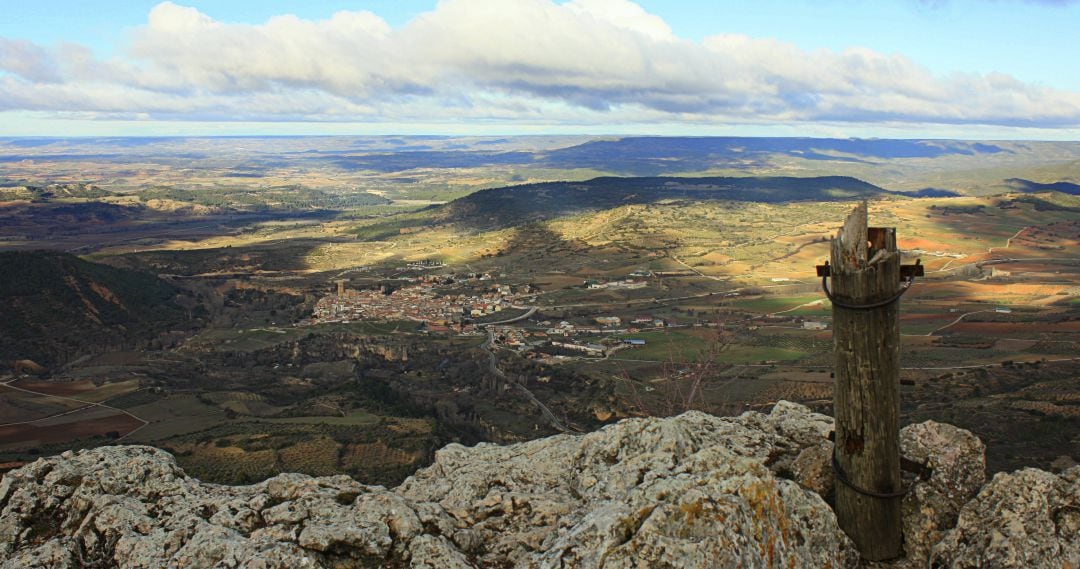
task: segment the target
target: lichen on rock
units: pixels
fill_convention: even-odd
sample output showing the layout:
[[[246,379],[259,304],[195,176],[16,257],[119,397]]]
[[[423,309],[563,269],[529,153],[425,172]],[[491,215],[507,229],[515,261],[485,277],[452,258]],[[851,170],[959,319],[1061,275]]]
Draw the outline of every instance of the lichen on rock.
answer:
[[[858,558],[822,497],[774,474],[768,465],[792,460],[805,446],[823,440],[828,430],[828,418],[811,413],[806,408],[784,403],[769,414],[748,413],[736,418],[720,418],[694,412],[667,419],[632,419],[581,437],[562,436],[506,447],[486,445],[470,449],[453,445],[436,454],[435,464],[406,481],[397,491],[416,502],[436,502],[463,528],[482,537],[483,548],[471,551],[482,564],[510,563],[519,567],[657,567],[852,566]]]
[[[144,446],[104,447],[42,459],[5,475],[0,485],[0,568],[157,567],[311,568],[330,567],[498,568],[855,567],[861,563],[823,496],[831,494],[831,419],[783,401],[769,413],[748,412],[738,417],[717,417],[695,412],[669,418],[629,419],[582,436],[563,435],[514,445],[446,446],[432,463],[394,489],[363,485],[346,476],[319,477],[285,473],[257,484],[231,487],[203,483],[186,475],[167,452]],[[971,433],[943,424],[926,423],[905,428],[900,436],[905,454],[935,467],[931,479],[917,483],[905,502],[906,557],[890,567],[924,567],[931,559],[940,566],[1021,566],[1045,559],[1076,564],[1080,467],[1059,476],[1032,470],[998,477],[971,501],[984,479],[983,445]]]
[[[1059,475],[1029,467],[1013,473],[998,473],[960,512],[956,526],[933,548],[932,561],[936,566],[969,569],[988,567],[1009,568],[1051,567],[1056,568],[1080,567],[1080,467],[1074,467]]]

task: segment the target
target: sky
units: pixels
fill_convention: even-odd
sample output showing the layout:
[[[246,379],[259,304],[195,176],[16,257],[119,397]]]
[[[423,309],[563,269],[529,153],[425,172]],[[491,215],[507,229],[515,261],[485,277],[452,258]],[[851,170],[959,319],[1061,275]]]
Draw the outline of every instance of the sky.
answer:
[[[287,134],[622,134],[958,138],[1080,140],[1080,0],[486,0],[246,0],[210,1],[0,0],[0,136]]]

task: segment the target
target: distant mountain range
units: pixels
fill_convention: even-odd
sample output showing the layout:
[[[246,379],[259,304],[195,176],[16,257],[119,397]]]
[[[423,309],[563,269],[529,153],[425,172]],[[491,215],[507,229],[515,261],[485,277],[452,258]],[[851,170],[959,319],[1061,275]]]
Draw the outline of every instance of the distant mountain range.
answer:
[[[630,137],[607,141],[594,141],[546,153],[541,160],[550,166],[564,168],[594,168],[641,176],[650,176],[681,171],[705,170],[718,167],[741,168],[755,167],[767,157],[779,154],[811,160],[850,162],[904,158],[931,158],[954,154],[960,155],[993,154],[1012,151],[996,145],[976,142],[874,139],[762,138],[738,137]]]
[[[71,139],[55,138],[0,138],[0,162],[14,162],[28,159],[50,161],[108,160],[124,163],[136,157],[156,156],[162,158],[197,160],[226,154],[247,153],[263,162],[267,152],[276,150],[275,161],[283,163],[330,163],[347,169],[392,172],[420,168],[461,168],[508,165],[563,169],[586,168],[636,176],[650,176],[715,168],[750,167],[772,155],[823,161],[858,162],[950,156],[1007,155],[1027,151],[1038,152],[1039,145],[1060,146],[1067,143],[1002,143],[948,140],[819,138],[797,137],[681,137],[645,136],[587,140],[582,137],[404,137],[147,137]],[[1072,154],[1080,153],[1080,147],[1070,149]],[[244,150],[236,148],[238,141],[243,143]]]
[[[340,167],[390,172],[407,170],[418,167],[453,168],[514,165],[561,169],[592,169],[613,172],[629,176],[653,176],[718,168],[753,169],[765,164],[767,158],[778,155],[820,161],[858,162],[913,158],[934,158],[949,155],[988,155],[1014,152],[1004,146],[979,142],[928,140],[784,138],[722,137],[628,137],[611,140],[597,140],[550,150],[501,152],[484,149],[433,149],[430,145],[402,146],[393,152],[367,153],[348,152],[332,153],[330,159]],[[325,152],[308,159],[327,159]]]
[[[216,203],[217,193],[230,192],[230,203],[268,195],[266,190],[285,190],[270,196],[276,202],[334,209],[364,205],[379,205],[377,196],[392,200],[405,199],[444,200],[463,195],[473,189],[525,181],[579,180],[606,175],[633,177],[684,176],[850,176],[893,190],[929,196],[949,192],[978,196],[1015,191],[1038,191],[1044,185],[1062,185],[1058,190],[1073,193],[1080,183],[1080,141],[990,141],[781,137],[549,136],[484,137],[404,136],[37,138],[0,137],[0,164],[11,164],[10,172],[0,176],[0,199],[22,199],[31,193],[26,188],[61,180],[53,172],[75,169],[83,174],[79,181],[95,182],[106,190],[151,195],[158,189],[145,178],[163,168],[189,171],[211,182],[194,184],[181,180],[165,184],[172,200]],[[307,180],[286,183],[294,174]],[[78,197],[60,191],[55,198]],[[378,195],[361,196],[360,188]],[[72,163],[55,170],[53,163]]]

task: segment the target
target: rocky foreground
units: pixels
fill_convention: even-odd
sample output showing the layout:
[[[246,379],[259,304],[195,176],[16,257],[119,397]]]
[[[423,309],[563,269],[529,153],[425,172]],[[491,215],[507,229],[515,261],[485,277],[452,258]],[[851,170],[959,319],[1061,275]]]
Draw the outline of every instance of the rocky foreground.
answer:
[[[2,568],[129,567],[234,567],[257,568],[332,567],[498,568],[856,567],[861,560],[825,501],[833,488],[830,465],[832,419],[783,401],[770,412],[723,418],[693,412],[669,419],[629,419],[587,435],[554,437],[510,446],[445,447],[433,463],[393,490],[362,485],[345,476],[317,478],[286,473],[255,485],[236,487],[207,484],[188,477],[165,451],[140,446],[107,447],[43,459],[5,475],[0,486],[0,560]],[[1080,466],[1059,475],[1033,469],[998,475],[984,487],[984,446],[971,432],[929,421],[902,430],[902,449],[907,458],[930,461],[934,474],[904,499],[906,558],[880,567],[1080,567]]]

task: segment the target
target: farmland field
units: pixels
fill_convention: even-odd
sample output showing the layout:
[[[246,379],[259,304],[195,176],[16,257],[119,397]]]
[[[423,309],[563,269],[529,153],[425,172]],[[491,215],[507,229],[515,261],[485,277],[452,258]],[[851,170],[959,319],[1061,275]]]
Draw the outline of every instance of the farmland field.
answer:
[[[832,156],[755,149],[761,140],[685,139],[674,145],[694,159],[650,155],[651,139],[622,139],[641,159],[589,153],[617,142],[570,137],[437,139],[342,137],[272,140],[255,137],[239,145],[218,139],[158,141],[116,149],[114,158],[81,154],[79,141],[51,141],[42,152],[68,151],[75,157],[6,161],[0,211],[0,247],[25,253],[10,263],[38,276],[13,283],[0,330],[5,361],[39,358],[42,369],[0,378],[0,462],[19,462],[50,452],[116,442],[155,445],[175,451],[181,464],[206,479],[232,483],[256,480],[290,469],[314,473],[345,472],[369,483],[394,483],[431,459],[433,450],[447,443],[513,442],[556,433],[540,405],[572,429],[587,431],[627,416],[674,413],[690,407],[720,414],[765,408],[785,398],[830,411],[833,312],[814,270],[829,257],[829,241],[855,202],[866,199],[873,226],[896,227],[904,264],[920,261],[926,271],[899,301],[905,422],[923,417],[954,421],[1036,465],[1076,454],[1076,442],[1053,439],[1030,454],[997,425],[1004,420],[1047,434],[1054,420],[1072,428],[1076,401],[1068,397],[1080,347],[1080,199],[1071,193],[1080,146],[1070,143],[986,143],[1001,152],[984,153],[965,141],[931,141],[936,158]],[[374,318],[357,306],[345,317],[319,317],[316,309],[336,302],[338,283],[348,291],[381,292],[387,298],[417,288],[430,298],[473,298],[500,305],[484,318],[450,315],[461,326],[426,325],[412,301]],[[488,334],[483,322],[523,313],[519,306],[536,307],[532,316]],[[845,141],[818,143],[871,147],[922,142]],[[185,169],[175,169],[177,148],[185,152]],[[700,379],[700,394],[678,393]],[[49,281],[37,269],[62,267]]]
[[[95,438],[104,438],[111,433],[116,434],[108,438],[115,439],[141,426],[142,422],[124,414],[92,408],[78,411],[66,416],[62,420],[56,419],[18,425],[0,426],[0,450],[24,450],[28,448],[45,446],[57,443],[67,443]]]

